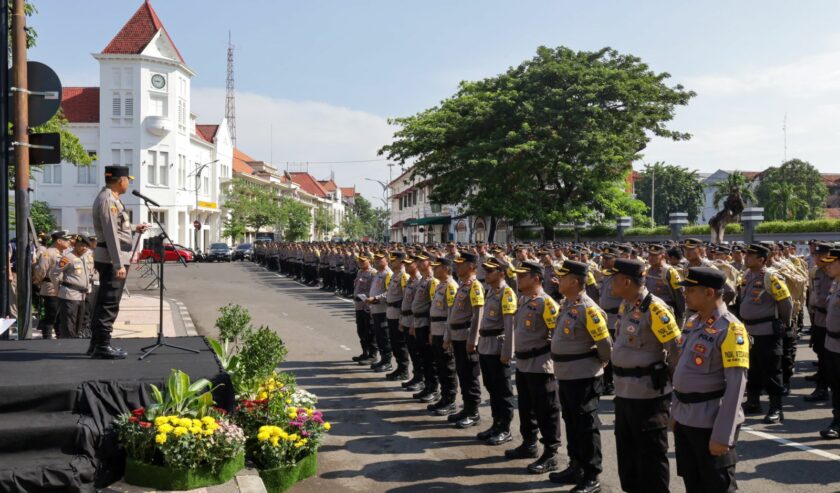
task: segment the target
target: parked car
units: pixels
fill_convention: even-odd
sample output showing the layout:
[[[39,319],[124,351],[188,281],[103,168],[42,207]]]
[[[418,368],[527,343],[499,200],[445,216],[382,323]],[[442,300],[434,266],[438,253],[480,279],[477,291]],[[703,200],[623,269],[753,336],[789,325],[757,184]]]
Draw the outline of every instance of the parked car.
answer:
[[[194,254],[189,250],[182,247],[177,248],[170,245],[165,245],[164,259],[168,262],[176,262],[180,261],[179,257],[184,259],[184,261],[189,262],[194,261]],[[145,260],[150,258],[157,262],[160,260],[157,254],[151,249],[146,248],[141,251],[139,256],[139,260]]]
[[[209,248],[207,253],[206,258],[208,262],[219,261],[224,261],[231,262],[231,249],[227,244],[223,243],[212,243]]]
[[[248,260],[249,262],[252,258],[254,250],[253,249],[253,245],[250,243],[244,243],[237,246],[233,251],[232,256],[232,260],[238,260],[243,261]]]
[[[191,248],[178,244],[174,244],[177,249],[188,251],[192,256],[192,262],[197,262],[201,261],[201,254],[195,250]]]

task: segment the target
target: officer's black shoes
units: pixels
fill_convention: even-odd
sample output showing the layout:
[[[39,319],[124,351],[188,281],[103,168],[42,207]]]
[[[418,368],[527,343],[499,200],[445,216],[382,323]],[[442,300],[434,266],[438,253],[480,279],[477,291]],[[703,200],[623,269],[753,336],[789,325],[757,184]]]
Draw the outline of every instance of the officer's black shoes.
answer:
[[[464,418],[469,414],[466,409],[462,409],[462,410],[454,414],[449,415],[447,419],[451,423],[456,423]]]
[[[763,419],[763,423],[768,424],[776,424],[784,421],[784,415],[781,407],[777,407],[773,406],[769,410],[767,414]]]
[[[458,428],[463,429],[475,426],[480,422],[480,416],[477,412],[468,414],[463,418],[457,422],[455,426]]]
[[[497,429],[498,423],[494,421],[493,425],[489,428],[477,434],[476,437],[479,440],[484,441],[497,433]]]
[[[94,359],[126,359],[127,354],[124,350],[110,346],[109,344],[105,346],[96,346],[94,350],[90,356]]]
[[[538,449],[536,443],[530,444],[524,443],[513,449],[505,450],[505,457],[509,459],[517,459],[534,458],[538,457]]]
[[[805,402],[816,402],[828,400],[829,396],[827,389],[819,387],[813,391],[810,395],[804,397]]]
[[[556,470],[558,466],[557,461],[557,455],[555,451],[546,450],[536,461],[527,466],[527,472],[534,474],[542,474]]]
[[[813,382],[817,381],[818,377],[818,373],[813,373],[815,374],[808,375],[803,378],[807,381]]]
[[[398,367],[397,369],[387,375],[386,376],[386,380],[391,381],[399,381],[408,379],[408,374],[407,370]]]
[[[355,362],[359,362],[360,361],[368,358],[368,356],[367,354],[363,352],[363,353],[357,356],[353,356],[351,359]]]
[[[410,385],[404,386],[404,390],[407,391],[412,392],[421,391],[421,392],[425,389],[425,385],[423,381],[422,380],[417,382]]]
[[[571,493],[599,493],[601,490],[601,485],[598,479],[585,479],[576,485],[571,491]]]
[[[453,400],[453,402],[449,402],[442,405],[438,406],[433,410],[434,414],[441,417],[446,416],[450,417],[457,414],[456,411],[456,405]]]
[[[376,356],[368,356],[364,359],[358,360],[358,364],[362,366],[370,366],[374,364],[377,360]]]
[[[487,445],[496,446],[501,445],[508,442],[512,440],[512,434],[508,431],[503,430],[499,430],[493,435],[488,438],[485,442]]]
[[[377,367],[372,368],[374,372],[379,373],[391,372],[394,369],[391,363],[385,362],[385,363],[375,366]]]
[[[424,389],[421,393],[414,394],[413,397],[418,400],[423,403],[430,403],[438,401],[441,397],[441,394],[437,390],[429,389]],[[416,395],[417,397],[414,397]]]
[[[86,355],[89,356],[91,356],[94,352],[96,346],[95,345],[92,340],[86,351]]]
[[[570,466],[562,471],[558,472],[549,473],[549,479],[552,483],[561,484],[573,484],[577,485],[583,481],[584,477],[583,471],[579,467]]]
[[[826,429],[820,431],[820,436],[825,439],[832,440],[840,439],[840,422],[834,422]]]
[[[423,382],[423,377],[415,374],[411,379],[404,382],[400,385],[404,388],[415,385],[415,384],[419,382]]]

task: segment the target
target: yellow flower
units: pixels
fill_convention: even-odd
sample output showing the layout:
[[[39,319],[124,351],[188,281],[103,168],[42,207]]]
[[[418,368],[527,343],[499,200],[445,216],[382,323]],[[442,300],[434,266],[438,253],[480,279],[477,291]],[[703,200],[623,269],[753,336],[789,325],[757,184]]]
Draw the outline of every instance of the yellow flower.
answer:
[[[308,439],[307,438],[303,438],[297,443],[301,443],[302,445],[306,445],[308,443]]]
[[[206,416],[202,418],[201,417],[201,422],[206,425],[215,424],[216,424],[216,419],[210,416]]]
[[[270,441],[273,446],[277,446],[279,441],[279,438],[277,437],[272,437]]]
[[[192,426],[192,420],[189,418],[183,418],[179,419],[178,424],[182,427],[188,428],[188,427]]]
[[[170,432],[174,429],[172,425],[166,423],[159,426],[158,427],[158,431],[165,434]]]
[[[295,407],[289,407],[288,409],[290,413],[297,413],[298,411],[299,410]]]
[[[299,438],[300,437],[296,434],[292,434],[288,436],[288,437],[290,441],[297,441]]]
[[[257,396],[258,400],[263,400],[268,398],[268,394],[264,391],[263,392],[259,392]]]
[[[214,430],[213,430],[207,429],[209,430],[206,430],[202,433],[206,436],[211,436],[214,432]]]
[[[287,404],[291,404],[292,403],[292,399],[291,398],[287,398],[286,401]]]
[[[211,432],[213,432],[220,426],[216,423],[213,423],[206,426],[206,429]]]
[[[164,416],[160,416],[160,417],[155,418],[154,423],[156,427],[160,427],[160,426],[168,424],[168,418]]]
[[[314,410],[310,408],[306,410],[308,416],[311,417],[312,417],[314,411],[312,411]]]
[[[331,428],[331,424],[329,422],[325,422],[324,425],[323,424],[325,430],[329,431]]]
[[[263,425],[265,426],[261,426],[258,430],[258,433],[264,432],[268,432],[269,431],[271,427],[266,425]]]
[[[164,433],[160,433],[155,436],[155,440],[157,444],[162,444],[166,443],[167,439],[167,435]]]
[[[179,437],[188,433],[188,429],[187,428],[182,426],[179,426],[174,429],[174,432],[175,436]]]
[[[198,435],[202,433],[202,431],[201,426],[194,426],[189,429],[189,430],[191,434]]]
[[[280,436],[282,432],[282,431],[278,426],[277,428],[276,426],[271,428],[270,433],[274,436]]]
[[[300,448],[305,444],[299,441],[294,444],[294,445],[296,448]]]
[[[192,419],[191,424],[192,427],[201,427],[202,425],[202,424],[201,420],[197,419]]]
[[[280,438],[285,440],[286,439],[289,437],[288,433],[282,430],[281,429],[278,435]]]
[[[265,432],[259,432],[257,436],[258,441],[265,441],[269,439],[270,435],[269,433]]]

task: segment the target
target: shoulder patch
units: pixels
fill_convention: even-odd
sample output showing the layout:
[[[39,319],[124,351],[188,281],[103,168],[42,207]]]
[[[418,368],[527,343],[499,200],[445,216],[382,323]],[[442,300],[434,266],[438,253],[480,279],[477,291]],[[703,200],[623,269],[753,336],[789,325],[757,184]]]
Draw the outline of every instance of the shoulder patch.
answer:
[[[556,302],[550,297],[546,296],[543,300],[544,301],[543,318],[546,325],[549,329],[554,329],[556,326],[556,322],[558,311],[558,306]]]
[[[446,289],[446,298],[448,307],[452,307],[454,304],[457,292],[457,285],[454,283],[449,283]]]
[[[595,342],[605,339],[609,336],[609,331],[608,333],[606,318],[597,306],[588,306],[586,309],[586,328],[592,338]]]
[[[668,271],[668,279],[672,290],[678,290],[683,287],[679,284],[682,280],[678,272],[674,267],[670,267]]]
[[[790,297],[790,292],[784,280],[775,274],[771,276],[770,293],[776,301],[780,301]]]
[[[470,301],[472,306],[475,307],[484,305],[484,293],[483,288],[481,284],[478,280],[474,280],[470,288]]]
[[[501,305],[502,307],[502,314],[507,315],[514,314],[517,309],[517,301],[514,293],[512,288],[506,287],[502,295]]]
[[[594,275],[591,270],[587,272],[586,280],[585,285],[590,286],[596,285],[596,280]]]
[[[675,318],[669,309],[665,306],[657,302],[653,302],[650,306],[651,322],[651,328],[658,341],[663,344],[679,337],[681,332],[676,323]]]
[[[750,346],[748,334],[744,326],[741,322],[733,321],[729,324],[726,336],[721,346],[721,353],[724,368],[739,367],[749,369],[749,358]]]
[[[432,278],[429,284],[429,297],[433,299],[436,290],[440,282],[437,278]]]
[[[386,289],[389,288],[392,277],[392,272],[388,272],[386,275],[385,280],[385,285]]]

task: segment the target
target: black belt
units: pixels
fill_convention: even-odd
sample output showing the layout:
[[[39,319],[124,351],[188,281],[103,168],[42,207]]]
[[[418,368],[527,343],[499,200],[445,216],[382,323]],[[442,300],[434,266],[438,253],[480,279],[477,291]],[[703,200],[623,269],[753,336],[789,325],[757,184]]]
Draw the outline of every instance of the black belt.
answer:
[[[652,372],[650,367],[645,367],[625,368],[613,366],[613,371],[615,375],[625,377],[641,377],[650,376]]]
[[[439,317],[430,317],[430,321],[433,322],[445,322],[447,319],[447,317],[443,317],[437,316]]]
[[[402,312],[401,310],[401,315],[404,316],[409,316],[413,315],[413,312],[410,310],[403,310]]]
[[[826,331],[826,336],[830,337],[834,339],[840,339],[840,333]]]
[[[389,307],[400,308],[402,304],[402,300],[399,300],[399,301],[387,303],[388,308]]]
[[[503,328],[500,329],[493,329],[483,330],[479,331],[479,335],[485,337],[492,337],[501,335],[505,332]]]
[[[425,312],[414,313],[414,317],[417,318],[428,318],[430,313],[429,311],[425,311]]]
[[[552,352],[551,355],[552,360],[556,362],[569,362],[598,356],[597,350],[592,350],[588,352],[580,354],[557,354]]]
[[[719,389],[721,390],[710,392],[684,393],[674,390],[674,395],[681,403],[688,404],[700,403],[709,401],[723,397],[725,394],[725,389]]]
[[[471,322],[466,322],[468,323],[462,323],[450,324],[449,326],[451,330],[464,330],[470,328],[471,324]]]
[[[546,354],[550,352],[550,344],[542,347],[526,351],[518,352],[520,351],[515,352],[516,359],[528,359],[532,358]]]
[[[772,322],[777,320],[777,317],[773,316],[769,317],[767,317],[756,319],[744,319],[742,322],[746,325],[757,325],[763,323]]]
[[[66,282],[61,282],[60,285],[67,288],[75,290],[81,292],[87,292],[87,288],[84,288],[77,286],[71,284]]]
[[[617,306],[616,308],[610,309],[605,309],[604,311],[609,314],[613,314],[614,315],[619,313],[619,309]]]

